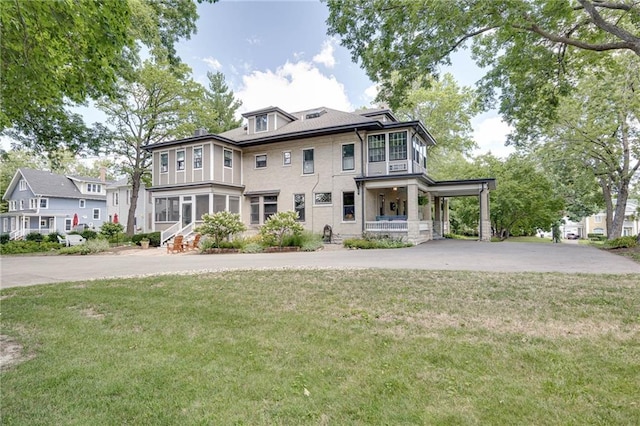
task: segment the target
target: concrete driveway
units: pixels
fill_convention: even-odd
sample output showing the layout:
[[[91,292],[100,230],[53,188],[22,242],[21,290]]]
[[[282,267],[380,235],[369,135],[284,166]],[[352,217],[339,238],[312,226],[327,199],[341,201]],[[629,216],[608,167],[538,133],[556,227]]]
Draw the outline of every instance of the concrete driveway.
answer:
[[[439,240],[404,249],[382,250],[347,250],[334,245],[317,252],[278,253],[270,254],[235,254],[201,255],[194,252],[183,254],[167,254],[165,249],[134,249],[117,254],[78,256],[26,256],[4,257],[0,260],[1,288],[112,277],[121,277],[157,274],[252,269],[309,268],[365,268],[523,272],[601,273],[614,274],[640,273],[640,265],[628,259],[587,246],[566,243],[558,244],[516,243],[511,242],[493,243],[459,240]]]

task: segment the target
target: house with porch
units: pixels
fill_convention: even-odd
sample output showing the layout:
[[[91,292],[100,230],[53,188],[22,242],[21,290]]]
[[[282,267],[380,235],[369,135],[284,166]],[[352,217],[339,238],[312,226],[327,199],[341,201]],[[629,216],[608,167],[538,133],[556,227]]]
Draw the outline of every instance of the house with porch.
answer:
[[[114,182],[108,183],[106,186],[107,222],[121,223],[126,231],[127,228],[128,216],[131,203],[132,186],[127,176]],[[151,232],[152,214],[153,206],[151,196],[146,190],[144,183],[141,183],[138,193],[137,203],[133,218],[134,222],[134,233],[144,233]]]
[[[156,143],[147,147],[153,156],[152,185],[148,190],[153,201],[153,229],[162,232],[162,240],[166,241],[177,234],[189,235],[199,223],[203,214],[225,210],[239,214],[251,231],[257,231],[269,216],[280,211],[295,210],[305,229],[320,234],[328,224],[334,233],[344,237],[359,236],[366,232],[400,237],[415,244],[440,237],[448,232],[448,197],[477,196],[480,207],[479,232],[481,241],[491,238],[489,215],[489,192],[496,187],[495,179],[485,178],[466,180],[437,181],[428,176],[428,148],[437,142],[420,121],[400,121],[387,108],[345,112],[323,107],[299,112],[288,112],[274,106],[242,114],[246,125],[220,134],[210,134],[200,129],[193,137]]]
[[[622,236],[634,236],[640,234],[640,204],[638,200],[634,199],[628,199],[625,210],[625,214],[623,223]],[[590,216],[584,218],[582,222],[582,226],[585,231],[584,235],[580,234],[581,236],[585,236],[589,234],[593,234],[608,235],[607,226],[607,212],[603,210]],[[614,206],[616,202],[614,199]]]
[[[20,168],[16,172],[2,198],[8,201],[8,212],[0,214],[0,233],[9,234],[11,239],[22,239],[29,233],[48,234],[54,232],[62,234],[69,232],[77,225],[84,225],[91,229],[98,229],[106,220],[106,187],[107,183],[104,172],[100,178],[95,178],[75,176],[66,176],[46,171],[24,168]]]

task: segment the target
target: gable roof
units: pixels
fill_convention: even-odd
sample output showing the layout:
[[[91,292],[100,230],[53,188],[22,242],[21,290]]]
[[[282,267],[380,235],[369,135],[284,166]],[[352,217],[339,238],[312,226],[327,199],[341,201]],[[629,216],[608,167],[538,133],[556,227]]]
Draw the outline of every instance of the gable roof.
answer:
[[[3,197],[6,198],[11,193],[22,177],[26,181],[34,196],[41,196],[62,198],[91,199],[104,200],[107,196],[95,194],[85,194],[81,193],[71,179],[65,176],[46,171],[24,168],[19,168],[13,178]],[[97,180],[93,178],[85,178],[73,177],[78,180],[93,182]],[[108,182],[96,181],[104,184]]]

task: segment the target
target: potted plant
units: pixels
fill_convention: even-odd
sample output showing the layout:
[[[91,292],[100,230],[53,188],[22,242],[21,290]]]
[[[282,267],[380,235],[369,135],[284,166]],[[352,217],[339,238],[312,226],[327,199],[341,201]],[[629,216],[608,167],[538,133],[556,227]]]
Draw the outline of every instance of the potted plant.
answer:
[[[140,244],[143,250],[144,249],[148,249],[149,247],[150,240],[145,238],[145,239],[140,240]]]

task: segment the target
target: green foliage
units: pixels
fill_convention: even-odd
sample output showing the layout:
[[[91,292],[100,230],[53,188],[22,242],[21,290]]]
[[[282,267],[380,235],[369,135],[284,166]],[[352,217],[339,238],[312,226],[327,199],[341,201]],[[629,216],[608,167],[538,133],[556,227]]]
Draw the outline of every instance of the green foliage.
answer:
[[[141,240],[147,240],[150,242],[150,246],[155,247],[159,247],[160,243],[161,233],[159,232],[154,232],[150,233],[141,233],[131,236],[131,242],[139,246]]]
[[[11,254],[20,254],[29,253],[48,252],[54,250],[60,249],[61,245],[56,242],[42,242],[32,241],[12,240],[14,241],[9,241],[0,245],[0,254],[4,255]]]
[[[464,1],[436,0],[427,2],[376,0],[327,0],[330,13],[327,22],[330,34],[340,36],[342,45],[351,51],[354,62],[360,63],[372,80],[381,84],[380,96],[389,101],[392,108],[399,106],[416,83],[429,85],[429,75],[437,75],[441,66],[451,64],[451,54],[470,45],[478,66],[489,68],[480,88],[489,108],[499,89],[501,112],[516,125],[520,134],[527,136],[526,128],[535,128],[554,119],[559,99],[570,91],[574,78],[594,62],[610,60],[620,49],[640,55],[640,5],[626,2],[622,8],[616,3],[583,1],[580,6],[567,1],[496,1],[476,0]]]
[[[354,249],[388,249],[397,248],[412,247],[413,244],[406,242],[401,238],[395,238],[385,235],[379,235],[366,233],[360,238],[353,238],[343,240],[343,247]]]
[[[124,229],[123,225],[119,223],[106,222],[102,224],[100,230],[100,234],[107,238],[109,240],[115,239],[118,234],[122,233]]]
[[[264,247],[262,244],[255,242],[249,242],[251,243],[247,243],[242,249],[242,253],[261,253],[264,251]]]
[[[246,226],[242,222],[239,214],[233,213],[226,211],[221,211],[213,214],[204,214],[202,217],[203,224],[198,227],[196,231],[204,235],[209,236],[212,241],[213,247],[220,248],[222,242],[237,234],[246,230]]]
[[[604,241],[607,239],[606,235],[601,234],[589,233],[588,235],[587,233],[587,238],[591,241]]]
[[[4,244],[10,241],[10,234],[0,234],[0,244]]]
[[[267,245],[276,245],[283,248],[285,241],[285,237],[300,235],[304,230],[302,225],[298,220],[298,213],[294,211],[283,211],[272,215],[266,220],[260,230],[260,234]]]
[[[94,239],[85,241],[83,244],[60,248],[59,254],[64,255],[81,254],[79,255],[95,254],[110,250],[110,246],[108,241],[104,239]]]
[[[79,234],[86,240],[89,240],[98,238],[98,233],[95,231],[91,229],[87,229],[83,231]]]
[[[609,249],[624,248],[631,248],[636,247],[638,242],[637,237],[633,236],[625,236],[606,241],[604,247]]]
[[[46,235],[46,241],[51,242],[59,243],[58,237],[63,237],[63,235],[57,232],[50,232],[50,233]]]
[[[208,89],[205,89],[204,97],[202,107],[202,118],[199,119],[198,126],[206,129],[211,133],[221,133],[240,126],[243,122],[235,117],[236,112],[243,102],[236,99],[233,92],[226,83],[224,75],[220,72],[208,72],[207,77],[209,81]]]
[[[43,241],[45,237],[41,234],[37,232],[31,232],[25,236],[25,239],[28,241],[41,242]]]

